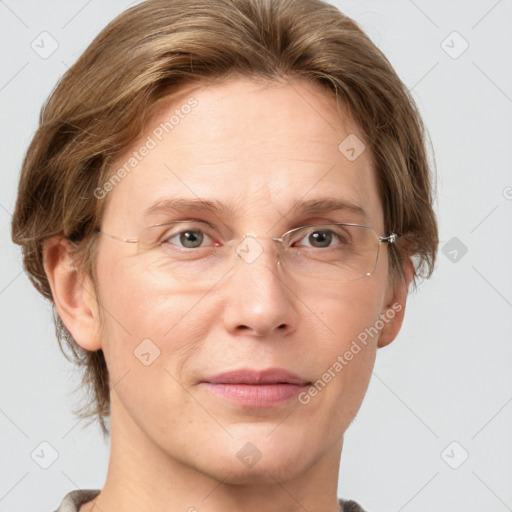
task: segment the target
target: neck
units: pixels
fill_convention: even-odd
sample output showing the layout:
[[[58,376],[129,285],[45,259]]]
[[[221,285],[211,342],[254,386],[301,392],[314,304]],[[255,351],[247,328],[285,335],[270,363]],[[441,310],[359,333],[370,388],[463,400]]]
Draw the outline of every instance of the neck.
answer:
[[[263,459],[258,462],[258,471],[249,477],[237,475],[238,465],[213,472],[192,466],[188,461],[180,460],[157,445],[133,421],[113,392],[111,396],[111,448],[109,466],[105,484],[99,495],[91,502],[81,508],[79,512],[113,512],[117,510],[129,510],[133,512],[144,512],[148,510],[203,512],[233,512],[243,510],[247,512],[298,512],[318,510],[335,512],[339,510],[337,495],[339,464],[342,446],[342,439],[305,470],[298,474],[293,473],[293,468],[286,467],[281,471],[266,467]]]

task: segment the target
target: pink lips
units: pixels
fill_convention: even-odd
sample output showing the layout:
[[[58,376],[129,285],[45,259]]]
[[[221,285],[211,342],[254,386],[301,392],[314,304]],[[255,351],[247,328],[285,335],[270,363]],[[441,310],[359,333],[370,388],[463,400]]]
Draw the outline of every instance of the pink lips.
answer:
[[[228,372],[204,378],[202,382],[208,390],[215,394],[245,406],[256,407],[269,407],[283,403],[295,396],[310,383],[296,374],[280,368],[271,368],[260,371],[246,369]]]

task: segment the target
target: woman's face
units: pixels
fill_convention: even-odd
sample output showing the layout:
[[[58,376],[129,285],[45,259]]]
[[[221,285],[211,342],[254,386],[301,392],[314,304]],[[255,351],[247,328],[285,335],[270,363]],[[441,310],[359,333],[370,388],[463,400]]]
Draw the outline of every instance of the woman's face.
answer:
[[[195,88],[164,107],[150,124],[148,131],[117,163],[116,170],[128,163],[112,190],[102,200],[107,202],[101,230],[122,238],[139,239],[147,226],[192,218],[204,229],[202,245],[222,244],[224,233],[256,235],[257,244],[251,239],[252,258],[239,257],[219,279],[209,280],[208,267],[216,264],[214,255],[175,264],[167,259],[188,240],[197,243],[197,231],[192,237],[168,236],[166,244],[148,247],[101,236],[97,254],[97,290],[102,316],[101,343],[110,373],[113,435],[120,422],[133,439],[201,472],[236,483],[269,477],[291,478],[341,446],[343,434],[360,407],[372,370],[379,336],[360,336],[367,328],[393,325],[390,315],[382,322],[394,299],[388,280],[388,254],[382,243],[375,273],[359,281],[337,282],[296,275],[277,261],[277,244],[269,237],[278,237],[291,228],[315,223],[350,222],[371,226],[381,236],[386,235],[370,151],[363,148],[364,136],[342,110],[339,116],[334,99],[309,81],[260,84],[239,78],[221,84]],[[243,384],[244,377],[234,376],[231,383],[217,374],[240,370],[261,371],[278,368],[295,374],[303,383],[325,382],[315,392],[287,381],[286,375],[266,374],[273,383]],[[153,205],[178,198],[194,201],[200,199],[223,204],[225,211],[152,209]],[[344,209],[316,212],[301,209],[301,203],[333,198],[360,206],[366,214]],[[194,280],[175,272],[180,264],[191,270]]]

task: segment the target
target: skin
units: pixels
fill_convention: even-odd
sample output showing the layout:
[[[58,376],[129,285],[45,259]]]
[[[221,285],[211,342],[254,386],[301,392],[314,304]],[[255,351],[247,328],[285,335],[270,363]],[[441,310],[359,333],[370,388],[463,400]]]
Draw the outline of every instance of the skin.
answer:
[[[148,510],[249,511],[336,511],[339,465],[345,431],[355,416],[366,392],[377,349],[391,343],[401,328],[411,272],[405,267],[405,280],[394,290],[389,283],[387,246],[382,243],[375,273],[363,280],[333,285],[295,277],[277,267],[272,241],[262,238],[263,253],[251,265],[240,260],[231,273],[208,291],[190,287],[155,267],[148,268],[146,255],[140,254],[135,246],[101,236],[96,259],[97,286],[75,269],[66,242],[53,239],[46,244],[46,267],[58,313],[78,344],[88,350],[103,349],[110,373],[111,393],[111,454],[106,484],[97,498],[81,507],[80,511]],[[136,237],[143,222],[142,211],[162,199],[177,197],[217,199],[239,210],[234,216],[221,219],[239,234],[252,233],[264,237],[279,236],[289,229],[312,222],[360,222],[360,218],[342,211],[315,216],[290,215],[290,208],[298,201],[335,195],[365,208],[369,224],[381,235],[386,235],[370,150],[350,162],[337,148],[347,135],[355,134],[364,142],[364,136],[340,104],[317,85],[305,81],[257,83],[248,79],[233,78],[219,85],[199,86],[164,105],[150,125],[155,127],[193,94],[199,104],[108,194],[102,230],[120,237]],[[234,369],[283,367],[314,382],[345,352],[359,333],[373,324],[395,304],[403,307],[307,406],[294,399],[278,406],[263,409],[245,408],[209,393],[199,382],[204,376]],[[132,353],[146,337],[160,347],[160,357],[145,367]],[[235,455],[248,441],[257,447],[262,459],[249,468]],[[141,146],[151,128],[127,153]],[[209,213],[199,215],[215,221]],[[163,221],[158,215],[151,224]]]

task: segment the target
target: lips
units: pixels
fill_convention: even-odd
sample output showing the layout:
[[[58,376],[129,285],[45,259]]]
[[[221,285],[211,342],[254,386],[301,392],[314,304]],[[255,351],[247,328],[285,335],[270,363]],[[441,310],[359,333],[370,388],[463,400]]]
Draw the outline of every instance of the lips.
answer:
[[[271,368],[263,370],[244,369],[222,373],[204,378],[201,383],[202,387],[213,396],[230,402],[242,407],[256,409],[269,408],[287,403],[297,403],[295,399],[299,392],[312,383],[294,373],[281,368]]]
[[[284,384],[289,384],[299,386],[304,386],[311,383],[296,374],[281,368],[271,368],[263,370],[244,369],[227,372],[216,375],[206,377],[201,381],[213,384],[234,384],[257,385]]]

